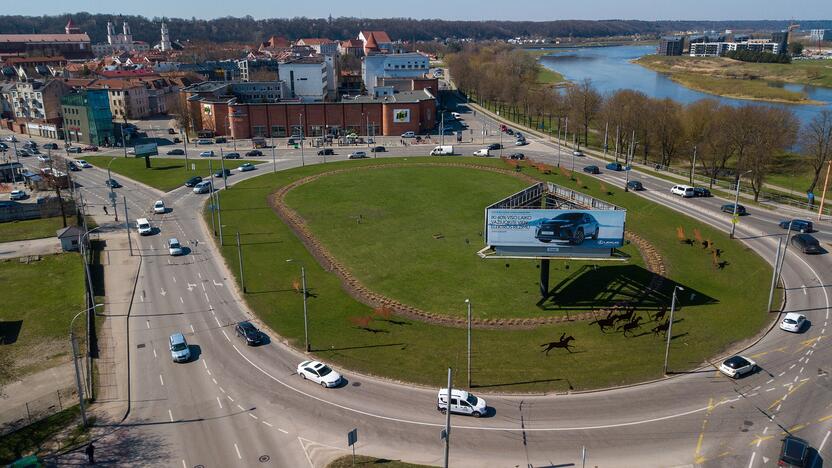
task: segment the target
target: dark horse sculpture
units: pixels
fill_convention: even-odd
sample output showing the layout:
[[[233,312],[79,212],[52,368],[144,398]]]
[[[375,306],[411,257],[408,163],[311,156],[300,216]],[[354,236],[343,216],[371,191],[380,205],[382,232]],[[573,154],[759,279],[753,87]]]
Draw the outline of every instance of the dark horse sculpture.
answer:
[[[567,336],[564,332],[559,340],[547,343],[542,344],[539,346],[546,348],[540,352],[545,352],[547,356],[552,349],[559,348],[564,348],[572,354],[570,342],[576,339],[572,336]]]

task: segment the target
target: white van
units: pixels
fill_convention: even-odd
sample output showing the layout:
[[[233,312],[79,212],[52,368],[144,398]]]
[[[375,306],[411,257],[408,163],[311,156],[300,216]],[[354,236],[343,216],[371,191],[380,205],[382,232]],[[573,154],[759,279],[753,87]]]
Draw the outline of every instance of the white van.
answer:
[[[452,155],[454,154],[454,150],[453,146],[445,145],[443,146],[437,146],[429,152],[431,156],[436,155]]]
[[[687,198],[694,197],[694,191],[693,187],[686,185],[676,185],[671,188],[672,194],[681,196]]]
[[[191,357],[189,347],[182,333],[173,333],[169,339],[169,347],[172,359],[175,362],[185,362],[189,361]]]
[[[486,157],[490,156],[490,151],[487,147],[482,149],[478,150],[473,153],[473,156],[479,156]]]
[[[141,235],[148,235],[152,234],[153,230],[149,222],[146,218],[140,218],[136,220],[137,231]]]
[[[450,409],[452,413],[457,413],[461,414],[472,415],[477,418],[487,413],[487,405],[485,400],[477,397],[464,390],[454,389],[451,392],[451,402]],[[439,390],[437,397],[437,410],[444,414],[448,409],[448,403],[447,399],[448,393],[447,387]]]

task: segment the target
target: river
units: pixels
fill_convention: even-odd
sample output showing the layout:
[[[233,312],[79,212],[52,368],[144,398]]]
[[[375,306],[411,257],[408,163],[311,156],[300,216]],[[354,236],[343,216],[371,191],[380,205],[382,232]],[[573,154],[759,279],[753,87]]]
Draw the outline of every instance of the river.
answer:
[[[782,106],[792,109],[803,125],[823,109],[832,109],[832,89],[819,87],[790,84],[781,85],[786,89],[794,91],[804,91],[810,99],[827,103],[823,105],[778,104],[721,97],[693,90],[676,83],[662,74],[630,62],[644,55],[655,53],[655,46],[610,46],[597,47],[552,49],[552,54],[543,56],[539,60],[543,66],[562,74],[568,80],[577,82],[589,78],[596,89],[603,94],[609,94],[620,89],[635,89],[655,98],[670,98],[684,104],[705,98],[714,98],[724,103],[738,105],[750,103]]]

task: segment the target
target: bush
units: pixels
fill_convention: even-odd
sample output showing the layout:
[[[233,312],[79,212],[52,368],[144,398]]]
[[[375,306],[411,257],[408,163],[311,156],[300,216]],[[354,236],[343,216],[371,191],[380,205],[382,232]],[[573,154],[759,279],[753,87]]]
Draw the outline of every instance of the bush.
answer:
[[[768,52],[762,52],[747,50],[738,50],[736,51],[732,51],[726,52],[725,57],[745,62],[766,63],[781,63],[785,64],[791,62],[791,58],[786,54],[775,54]]]

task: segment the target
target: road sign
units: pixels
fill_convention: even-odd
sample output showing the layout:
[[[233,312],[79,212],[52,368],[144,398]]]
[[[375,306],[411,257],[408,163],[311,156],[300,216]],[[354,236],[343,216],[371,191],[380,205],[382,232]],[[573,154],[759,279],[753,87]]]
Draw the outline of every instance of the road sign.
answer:
[[[739,215],[733,215],[731,222],[734,224],[739,224]]]
[[[352,446],[356,444],[357,442],[357,428],[355,428],[348,433],[348,446]]]
[[[195,165],[193,162],[191,165],[191,171],[195,171],[196,170]]]

